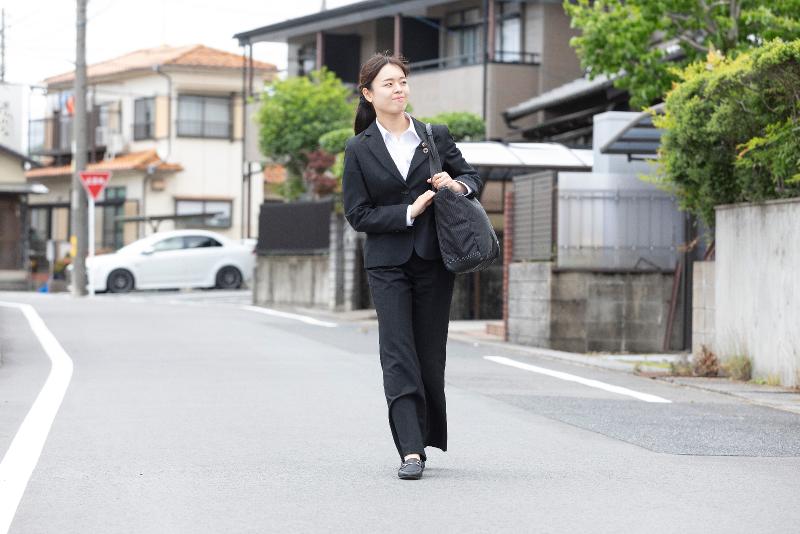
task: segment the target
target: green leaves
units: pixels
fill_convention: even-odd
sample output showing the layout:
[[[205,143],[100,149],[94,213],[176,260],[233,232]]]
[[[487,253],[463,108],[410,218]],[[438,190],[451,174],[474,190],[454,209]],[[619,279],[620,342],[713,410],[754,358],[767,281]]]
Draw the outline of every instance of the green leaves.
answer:
[[[788,40],[800,38],[800,0],[661,0],[657,2],[650,0],[564,0],[564,9],[572,19],[572,26],[581,30],[581,34],[571,40],[584,68],[593,76],[604,74],[618,77],[614,85],[630,92],[632,107],[643,108],[660,99],[678,79],[671,67],[683,67],[703,59],[714,48],[729,57],[778,37]]]
[[[711,54],[707,62],[698,62],[686,68],[680,75],[682,81],[666,97],[666,115],[656,119],[656,125],[665,130],[662,141],[658,181],[675,192],[684,208],[698,214],[710,227],[714,226],[714,206],[721,204],[772,199],[800,195],[800,48],[800,40],[789,43],[777,39],[733,59]]]
[[[290,177],[285,188],[287,197],[297,196],[302,191],[303,185],[299,178],[307,162],[307,154],[317,148],[321,136],[330,131],[348,127],[354,115],[354,106],[351,102],[352,92],[329,70],[314,71],[309,77],[297,77],[277,81],[267,87],[261,98],[262,103],[256,117],[260,125],[259,140],[262,153],[269,158],[286,165]]]
[[[485,139],[485,124],[482,118],[474,113],[466,112],[444,112],[428,118],[418,118],[419,121],[435,124],[443,124],[447,126],[455,141],[476,141]]]

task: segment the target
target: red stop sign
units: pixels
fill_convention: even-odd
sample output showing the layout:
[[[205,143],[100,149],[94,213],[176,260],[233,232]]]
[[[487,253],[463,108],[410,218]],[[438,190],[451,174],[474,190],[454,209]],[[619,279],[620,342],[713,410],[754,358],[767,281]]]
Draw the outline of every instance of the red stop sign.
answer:
[[[79,173],[79,175],[84,187],[89,195],[96,201],[100,194],[106,186],[111,176],[111,171],[84,171]]]

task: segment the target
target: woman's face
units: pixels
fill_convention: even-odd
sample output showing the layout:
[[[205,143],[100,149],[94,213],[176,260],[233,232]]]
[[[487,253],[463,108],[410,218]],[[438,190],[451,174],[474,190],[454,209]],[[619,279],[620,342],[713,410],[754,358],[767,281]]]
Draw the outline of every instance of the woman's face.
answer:
[[[367,100],[371,101],[377,113],[396,114],[403,113],[408,103],[409,88],[406,77],[402,69],[393,64],[386,64],[378,73],[370,85],[372,90],[365,88],[361,90]]]

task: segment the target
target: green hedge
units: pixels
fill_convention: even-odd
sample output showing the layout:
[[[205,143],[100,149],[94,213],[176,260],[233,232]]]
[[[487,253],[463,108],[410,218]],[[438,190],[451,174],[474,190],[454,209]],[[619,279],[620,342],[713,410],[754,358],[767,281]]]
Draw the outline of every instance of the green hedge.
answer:
[[[481,141],[485,139],[485,124],[482,118],[475,114],[467,112],[443,112],[431,117],[417,117],[418,120],[435,124],[445,124],[456,142],[463,141]]]
[[[664,116],[655,118],[656,125],[664,129],[657,180],[662,186],[676,194],[683,208],[697,215],[710,226],[714,227],[714,206],[729,203],[766,200],[800,195],[800,40],[789,42],[775,40],[733,59],[711,53],[706,61],[693,64],[681,72],[681,80],[666,97]]]

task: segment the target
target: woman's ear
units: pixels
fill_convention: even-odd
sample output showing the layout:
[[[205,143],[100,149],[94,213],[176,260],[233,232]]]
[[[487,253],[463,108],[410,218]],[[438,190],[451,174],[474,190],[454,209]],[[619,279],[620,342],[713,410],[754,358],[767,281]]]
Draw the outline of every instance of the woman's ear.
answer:
[[[369,93],[369,90],[366,88],[362,88],[361,92],[363,97],[369,102],[371,103],[372,101],[372,97]]]

